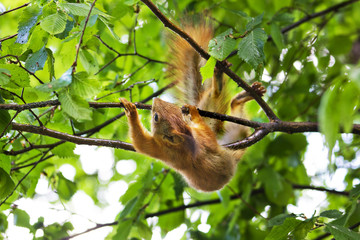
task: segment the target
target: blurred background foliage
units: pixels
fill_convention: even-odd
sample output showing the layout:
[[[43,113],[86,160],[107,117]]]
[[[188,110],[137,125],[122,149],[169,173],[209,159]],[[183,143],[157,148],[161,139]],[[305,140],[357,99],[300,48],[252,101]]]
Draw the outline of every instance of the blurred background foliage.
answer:
[[[78,191],[84,191],[100,208],[109,205],[100,194],[116,181],[125,181],[127,189],[119,200],[122,207],[110,224],[113,228],[108,235],[108,239],[150,239],[154,228],[160,227],[162,236],[185,223],[186,228],[182,239],[328,239],[359,239],[360,206],[359,201],[360,189],[359,134],[338,134],[339,130],[351,133],[352,123],[359,123],[360,73],[359,69],[360,47],[360,4],[356,1],[348,1],[346,6],[328,12],[286,31],[286,27],[314,14],[330,8],[344,1],[293,0],[199,1],[187,0],[155,1],[159,9],[175,23],[198,13],[215,27],[216,36],[232,28],[233,34],[244,34],[248,29],[248,23],[257,17],[263,16],[258,25],[270,38],[263,40],[263,58],[257,67],[244,60],[246,56],[236,55],[229,58],[233,70],[249,84],[260,80],[267,89],[265,99],[281,120],[319,122],[329,154],[325,173],[312,174],[304,165],[309,140],[314,134],[295,134],[273,133],[249,148],[243,160],[239,163],[236,175],[227,187],[215,193],[200,193],[188,188],[180,176],[158,161],[136,153],[113,148],[113,162],[108,177],[102,179],[97,171],[90,173],[85,171],[86,159],[81,162],[74,143],[55,144],[60,140],[41,135],[10,130],[7,126],[11,120],[24,124],[39,125],[39,120],[48,128],[71,134],[92,129],[115,117],[122,111],[118,108],[90,109],[87,101],[118,102],[118,97],[125,97],[135,102],[142,101],[171,82],[166,72],[169,47],[166,40],[169,31],[140,0],[98,0],[88,21],[79,51],[76,72],[71,74],[72,66],[77,53],[77,48],[92,1],[67,1],[34,0],[28,5],[0,16],[0,103],[28,103],[59,99],[61,107],[38,108],[28,111],[0,110],[0,129],[3,134],[0,140],[0,197],[1,201],[0,226],[1,238],[7,238],[8,218],[13,215],[15,225],[29,229],[30,233],[41,239],[60,239],[78,232],[69,220],[48,224],[40,217],[35,223],[17,201],[22,198],[36,199],[39,195],[35,190],[40,178],[45,179],[57,196],[52,204],[62,203],[67,210],[67,204]],[[318,212],[305,216],[306,208],[294,214],[289,206],[296,206],[306,189],[325,192],[328,196]],[[128,141],[126,119],[122,118],[86,135],[96,138]],[[338,169],[347,170],[338,191],[332,191],[324,176],[334,176]],[[263,122],[268,121],[255,101],[246,105],[250,119]],[[136,162],[136,171],[122,175],[116,168],[117,163],[130,159]],[[1,12],[21,6],[29,1],[2,0],[0,4]],[[76,171],[73,179],[65,178],[60,168],[68,164]],[[139,110],[145,126],[150,127],[150,113],[146,110]],[[230,79],[232,96],[242,90]],[[171,101],[170,90],[160,96]],[[47,145],[21,152],[34,145]],[[198,226],[205,223],[209,228],[205,230]],[[205,220],[200,221],[199,209]],[[236,39],[238,45],[245,39]]]

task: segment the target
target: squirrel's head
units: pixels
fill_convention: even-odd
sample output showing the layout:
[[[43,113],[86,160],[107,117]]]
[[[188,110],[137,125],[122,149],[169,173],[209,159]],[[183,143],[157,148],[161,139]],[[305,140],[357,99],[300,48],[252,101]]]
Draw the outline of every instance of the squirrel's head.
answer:
[[[182,144],[186,142],[192,141],[193,137],[191,131],[189,127],[185,121],[180,107],[179,107],[174,104],[166,102],[158,98],[154,98],[152,108],[152,134],[155,136],[160,137],[166,142],[172,145]]]

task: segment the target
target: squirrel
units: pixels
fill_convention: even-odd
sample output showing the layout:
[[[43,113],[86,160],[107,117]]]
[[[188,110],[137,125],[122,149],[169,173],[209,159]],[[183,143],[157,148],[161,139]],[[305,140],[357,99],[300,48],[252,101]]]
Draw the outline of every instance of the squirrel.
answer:
[[[209,192],[221,189],[228,183],[234,174],[238,162],[244,153],[245,149],[231,150],[224,147],[219,143],[229,143],[249,135],[249,128],[233,123],[228,123],[224,126],[222,121],[201,117],[197,108],[204,110],[226,114],[230,106],[232,116],[243,117],[244,113],[243,109],[244,103],[253,98],[243,90],[232,99],[230,105],[227,99],[226,83],[220,71],[216,69],[213,78],[206,80],[203,85],[199,69],[206,63],[198,54],[183,38],[174,35],[171,39],[171,71],[177,84],[177,97],[181,103],[185,103],[184,107],[189,110],[190,119],[182,113],[181,108],[176,105],[157,98],[153,98],[151,133],[141,124],[135,104],[128,101],[124,98],[120,99],[128,119],[130,136],[136,151],[160,160],[184,176],[190,186],[200,191]],[[183,28],[199,45],[206,49],[209,41],[213,38],[213,31],[211,27],[205,24],[187,25]],[[265,89],[261,84],[256,82],[251,86],[261,95],[265,94]]]

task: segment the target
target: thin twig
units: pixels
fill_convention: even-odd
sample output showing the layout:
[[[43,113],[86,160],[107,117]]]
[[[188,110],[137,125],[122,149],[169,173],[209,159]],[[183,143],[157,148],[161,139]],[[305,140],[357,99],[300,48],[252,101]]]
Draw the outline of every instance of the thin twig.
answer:
[[[76,54],[75,59],[72,65],[72,73],[75,73],[76,71],[77,64],[78,58],[79,53],[83,39],[83,38],[87,24],[89,20],[92,10],[93,9],[95,4],[97,0],[94,0],[90,7],[90,9],[86,19],[85,20],[84,26],[82,31],[81,34],[79,42],[76,48]]]
[[[11,12],[25,7],[29,5],[31,3],[26,3],[18,7],[11,9],[7,11],[5,11],[1,13],[0,12],[0,16],[4,15]]]

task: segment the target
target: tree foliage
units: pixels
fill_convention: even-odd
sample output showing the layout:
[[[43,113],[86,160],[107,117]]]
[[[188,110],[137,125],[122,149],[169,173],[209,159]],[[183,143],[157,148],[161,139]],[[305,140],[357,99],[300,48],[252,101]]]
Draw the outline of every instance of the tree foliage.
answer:
[[[99,194],[117,181],[126,181],[128,188],[119,200],[123,207],[111,223],[97,223],[87,234],[106,226],[113,226],[108,239],[151,239],[153,228],[160,227],[162,236],[185,223],[186,229],[183,239],[327,239],[359,239],[360,211],[359,125],[360,81],[359,61],[360,57],[359,19],[360,5],[357,0],[342,1],[287,0],[207,1],[177,0],[169,1],[127,0],[78,1],[52,0],[13,1],[5,0],[0,6],[0,108],[0,238],[6,238],[11,215],[15,225],[28,229],[31,234],[42,239],[66,239],[78,232],[70,220],[47,223],[43,217],[30,221],[31,215],[23,210],[19,200],[37,198],[40,194],[35,190],[40,179],[45,179],[57,196],[53,204],[61,202],[66,207],[76,193],[85,192],[98,207],[109,205]],[[139,103],[137,107],[147,109],[152,97],[162,95],[166,97],[172,85],[166,72],[169,46],[165,40],[169,32],[175,32],[186,39],[208,62],[201,72],[206,78],[213,74],[215,66],[226,74],[233,95],[245,88],[257,100],[248,104],[249,120],[235,119],[201,111],[204,116],[240,123],[255,129],[253,135],[232,145],[234,147],[249,147],[237,170],[236,176],[223,190],[213,193],[199,193],[187,187],[179,175],[159,162],[134,152],[127,134],[127,126],[118,98],[125,97]],[[333,191],[321,177],[309,173],[304,163],[310,135],[305,132],[322,132],[328,149],[327,175],[333,175],[340,169],[345,169],[344,189]],[[99,172],[88,173],[75,150],[78,144],[112,147],[114,160],[109,179],[102,179]],[[181,19],[190,18],[194,15],[203,17],[214,26],[217,35],[210,41],[208,52],[198,48],[195,42],[181,30]],[[311,216],[290,211],[307,189],[327,193],[326,204]],[[137,167],[132,173],[120,174],[115,165],[129,159],[136,161]],[[248,87],[255,81],[261,81],[268,89],[263,100]],[[76,171],[73,179],[64,176],[60,168],[67,165]],[[150,117],[148,109],[140,113],[144,124],[149,127]],[[205,222],[195,217],[200,211],[207,218]],[[200,225],[205,223],[210,226],[209,231],[201,231]]]

